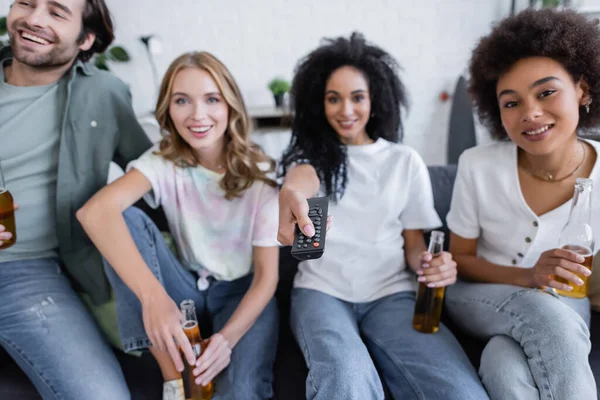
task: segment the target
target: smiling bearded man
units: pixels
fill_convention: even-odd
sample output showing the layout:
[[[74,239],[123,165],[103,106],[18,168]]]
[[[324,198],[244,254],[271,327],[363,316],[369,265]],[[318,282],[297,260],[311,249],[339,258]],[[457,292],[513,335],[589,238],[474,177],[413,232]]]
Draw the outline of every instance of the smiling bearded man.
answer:
[[[94,53],[104,52],[113,39],[112,22],[104,0],[16,0],[12,5],[7,20],[11,46],[0,50],[0,161],[6,180],[7,187],[20,207],[16,214],[18,237],[15,244],[0,251],[0,343],[26,373],[44,399],[122,400],[131,397],[115,356],[75,291],[83,292],[98,305],[110,300],[111,292],[104,274],[102,259],[75,218],[75,211],[106,183],[110,161],[123,165],[141,155],[151,144],[134,116],[127,87],[113,75],[99,70],[87,63]],[[0,245],[12,237],[4,226],[0,225]]]

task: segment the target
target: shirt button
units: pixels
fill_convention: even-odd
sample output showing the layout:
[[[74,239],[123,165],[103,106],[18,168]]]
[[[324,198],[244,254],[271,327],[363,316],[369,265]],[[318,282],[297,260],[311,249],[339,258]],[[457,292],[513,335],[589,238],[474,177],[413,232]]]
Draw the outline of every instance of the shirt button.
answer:
[[[534,227],[538,227],[539,225],[537,221],[534,221],[533,224]]]
[[[93,126],[94,128],[97,127],[98,123],[96,122],[98,121],[92,120],[90,124],[92,128]]]
[[[521,253],[516,254],[518,255],[518,257],[522,258],[524,255]]]
[[[527,237],[526,236],[525,240],[527,243],[531,243],[531,238]]]

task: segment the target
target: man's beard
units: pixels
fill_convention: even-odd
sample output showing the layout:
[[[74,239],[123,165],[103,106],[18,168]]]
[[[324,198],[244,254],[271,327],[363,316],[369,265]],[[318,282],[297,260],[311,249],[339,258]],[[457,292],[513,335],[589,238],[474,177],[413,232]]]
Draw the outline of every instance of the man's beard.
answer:
[[[55,42],[52,44],[53,48],[49,53],[40,54],[26,49],[20,48],[17,42],[16,35],[20,35],[18,29],[14,35],[9,35],[11,48],[13,54],[13,58],[22,63],[32,68],[43,69],[50,69],[64,66],[73,62],[73,61],[77,56],[79,50],[76,44],[70,45],[60,42]]]

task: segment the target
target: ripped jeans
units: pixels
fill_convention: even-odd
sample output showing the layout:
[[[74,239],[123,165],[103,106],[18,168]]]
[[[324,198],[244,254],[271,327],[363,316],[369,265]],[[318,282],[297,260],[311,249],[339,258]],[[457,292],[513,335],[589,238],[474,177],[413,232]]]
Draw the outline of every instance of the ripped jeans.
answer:
[[[57,259],[41,259],[13,261],[0,263],[0,344],[22,368],[44,399],[128,400],[130,395],[120,367],[110,347],[102,336],[93,319],[60,270]]]

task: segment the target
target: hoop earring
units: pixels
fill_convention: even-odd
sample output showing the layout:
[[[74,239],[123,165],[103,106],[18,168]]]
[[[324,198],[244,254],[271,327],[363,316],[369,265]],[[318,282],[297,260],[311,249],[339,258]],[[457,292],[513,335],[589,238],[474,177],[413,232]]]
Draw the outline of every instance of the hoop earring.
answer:
[[[586,113],[589,114],[590,110],[590,106],[592,102],[592,101],[591,97],[588,102],[585,106]]]

